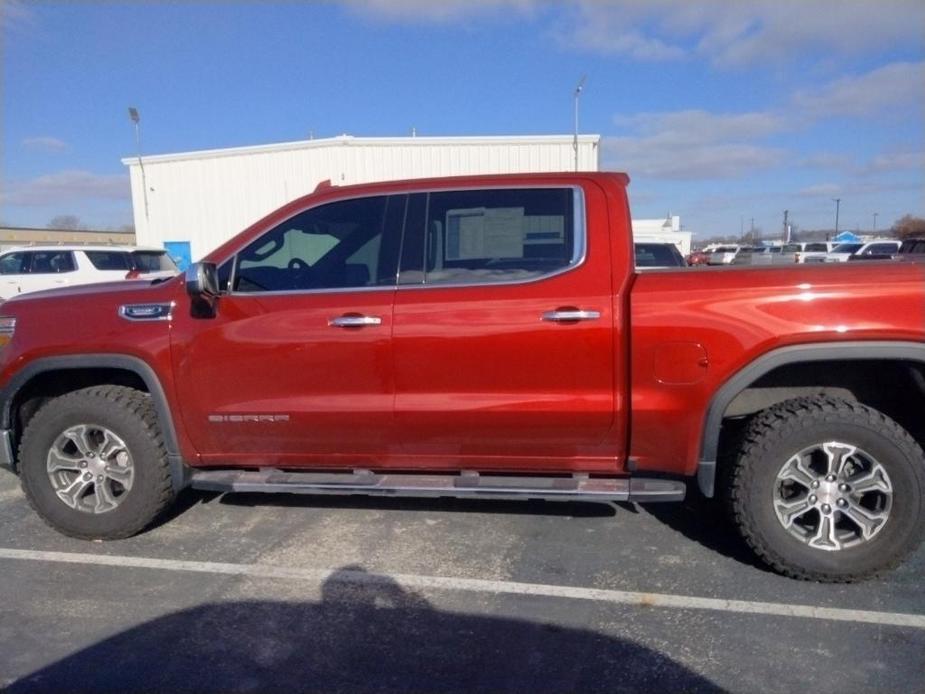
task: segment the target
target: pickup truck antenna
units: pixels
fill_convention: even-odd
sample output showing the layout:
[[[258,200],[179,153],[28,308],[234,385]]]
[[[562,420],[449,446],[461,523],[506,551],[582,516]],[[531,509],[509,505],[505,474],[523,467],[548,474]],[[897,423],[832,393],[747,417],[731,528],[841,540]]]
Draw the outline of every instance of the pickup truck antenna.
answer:
[[[573,142],[575,171],[579,171],[578,144],[579,118],[579,99],[588,75],[583,75],[577,85],[574,91],[574,133]]]

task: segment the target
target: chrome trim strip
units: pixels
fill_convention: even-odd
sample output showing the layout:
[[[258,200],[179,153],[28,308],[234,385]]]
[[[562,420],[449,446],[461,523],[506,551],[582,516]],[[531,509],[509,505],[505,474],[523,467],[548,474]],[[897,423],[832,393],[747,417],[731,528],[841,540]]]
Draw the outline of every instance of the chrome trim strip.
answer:
[[[127,304],[121,305],[118,309],[118,315],[122,318],[129,321],[138,322],[171,321],[173,310],[177,303],[173,301],[170,302],[158,302],[131,304]],[[147,316],[129,315],[130,309],[155,308],[159,310],[158,314],[154,316]],[[166,310],[166,314],[162,312]]]
[[[509,184],[493,186],[477,186],[469,188],[443,188],[406,191],[408,195],[419,193],[450,192],[459,192],[485,190],[573,189],[573,254],[568,266],[531,278],[518,280],[500,280],[476,283],[398,284],[398,270],[396,270],[396,283],[385,286],[366,287],[244,292],[229,291],[226,295],[240,297],[288,296],[303,294],[320,294],[371,291],[397,290],[447,289],[498,286],[525,285],[549,279],[572,271],[582,266],[587,259],[587,221],[585,209],[584,189],[578,185],[544,185],[513,187]],[[229,284],[232,288],[236,274],[238,261],[236,252]],[[365,197],[376,197],[371,195],[360,195],[352,197],[339,198],[334,202]],[[295,216],[320,205],[314,205],[294,214]],[[383,193],[387,195],[400,193]]]

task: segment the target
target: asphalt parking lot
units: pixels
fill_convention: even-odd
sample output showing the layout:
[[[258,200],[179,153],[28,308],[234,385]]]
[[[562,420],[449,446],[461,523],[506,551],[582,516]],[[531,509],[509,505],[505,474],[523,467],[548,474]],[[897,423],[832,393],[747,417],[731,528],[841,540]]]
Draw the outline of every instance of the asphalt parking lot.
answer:
[[[925,551],[921,550],[902,567],[882,580],[857,585],[833,586],[801,583],[775,575],[756,565],[720,517],[697,502],[662,507],[444,500],[410,500],[185,493],[174,513],[141,536],[115,543],[89,543],[58,536],[30,511],[13,475],[0,472],[0,683],[11,692],[56,691],[468,691],[734,691],[793,692],[925,691]]]

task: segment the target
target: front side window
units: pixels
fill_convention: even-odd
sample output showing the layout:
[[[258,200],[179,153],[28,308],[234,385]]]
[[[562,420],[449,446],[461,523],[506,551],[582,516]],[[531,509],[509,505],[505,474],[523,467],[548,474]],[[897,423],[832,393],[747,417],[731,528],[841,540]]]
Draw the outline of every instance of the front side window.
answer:
[[[32,260],[30,270],[31,274],[54,274],[71,272],[77,269],[73,258],[73,254],[69,251],[37,251],[32,253]]]
[[[4,275],[19,274],[24,274],[28,272],[28,262],[29,256],[25,253],[12,253],[4,255],[0,259],[0,274]]]
[[[166,271],[178,272],[179,270],[176,264],[166,251],[132,251],[130,258],[133,270],[137,270],[143,273],[163,272]]]
[[[334,202],[307,210],[268,231],[239,253],[233,283],[233,291],[241,293],[360,288],[394,284],[397,260],[397,250],[404,213],[405,196],[377,196]]]
[[[411,248],[420,248],[423,258],[409,258],[403,253],[401,284],[465,284],[528,280],[567,268],[579,260],[575,229],[575,194],[572,188],[544,188],[540,189],[496,189],[438,192],[429,194],[423,219],[424,229],[410,227],[406,232],[406,248],[411,234],[423,235],[423,244],[411,243]]]

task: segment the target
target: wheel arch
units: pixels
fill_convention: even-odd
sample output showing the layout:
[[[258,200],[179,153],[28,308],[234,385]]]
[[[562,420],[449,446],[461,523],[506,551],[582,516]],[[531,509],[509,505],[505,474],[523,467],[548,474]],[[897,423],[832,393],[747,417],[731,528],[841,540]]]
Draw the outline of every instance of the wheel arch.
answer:
[[[700,490],[706,497],[712,497],[714,493],[723,422],[730,405],[742,394],[766,376],[783,367],[824,362],[869,362],[914,363],[925,369],[925,343],[902,341],[847,341],[835,343],[814,343],[782,347],[761,355],[742,368],[724,382],[711,398],[704,421],[697,472],[697,479]]]
[[[79,380],[80,375],[98,374],[84,385],[113,381],[100,374],[123,374],[116,381],[136,388],[140,385],[150,395],[161,427],[168,456],[174,486],[178,490],[186,484],[188,475],[181,456],[176,428],[165,391],[157,374],[151,366],[141,358],[123,354],[101,354],[95,354],[46,357],[32,361],[14,375],[0,391],[0,427],[5,432],[10,449],[8,455],[11,467],[15,470],[16,465],[15,454],[18,408],[22,407],[24,398],[31,384],[36,384],[41,378],[51,378],[55,373],[66,372]]]

